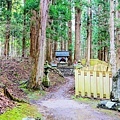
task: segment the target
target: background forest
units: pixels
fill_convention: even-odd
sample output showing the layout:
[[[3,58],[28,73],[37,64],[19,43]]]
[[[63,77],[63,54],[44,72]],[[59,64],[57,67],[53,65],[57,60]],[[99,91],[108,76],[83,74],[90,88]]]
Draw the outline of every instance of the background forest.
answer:
[[[72,64],[75,60],[77,61],[80,59],[86,59],[88,66],[91,59],[95,59],[97,58],[104,61],[109,62],[112,66],[112,72],[115,73],[120,67],[120,61],[119,63],[120,55],[120,23],[119,16],[120,18],[119,4],[120,0],[60,0],[53,0],[49,1],[48,9],[46,13],[48,16],[47,23],[40,21],[42,17],[40,15],[40,10],[45,12],[44,8],[40,7],[40,0],[0,0],[0,56],[5,56],[6,58],[19,57],[31,57],[35,61],[39,61],[37,54],[40,48],[39,46],[43,44],[41,43],[39,44],[40,35],[39,37],[40,30],[46,23],[44,41],[46,42],[43,51],[42,57],[45,56],[44,61],[47,60],[50,62],[54,60],[55,58],[54,52],[58,50],[70,51],[69,64]]]

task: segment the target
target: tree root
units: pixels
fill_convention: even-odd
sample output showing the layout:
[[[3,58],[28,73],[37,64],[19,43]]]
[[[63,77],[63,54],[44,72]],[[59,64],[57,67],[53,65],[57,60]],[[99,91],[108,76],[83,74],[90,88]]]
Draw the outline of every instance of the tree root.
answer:
[[[2,94],[11,100],[21,103],[29,103],[27,101],[14,97],[8,90],[5,85],[0,85],[1,91],[2,89]]]

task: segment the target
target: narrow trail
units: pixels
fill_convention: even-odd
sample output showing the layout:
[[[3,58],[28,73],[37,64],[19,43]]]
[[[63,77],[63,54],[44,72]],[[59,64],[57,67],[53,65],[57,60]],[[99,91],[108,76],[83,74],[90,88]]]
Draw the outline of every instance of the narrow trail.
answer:
[[[90,107],[90,105],[83,103],[79,103],[71,99],[71,94],[70,96],[69,91],[74,85],[74,79],[71,77],[66,77],[67,82],[63,85],[58,88],[57,91],[50,93],[43,98],[37,101],[34,101],[34,105],[35,103],[39,108],[39,109],[43,116],[43,120],[118,120],[118,118],[112,117],[98,111]]]

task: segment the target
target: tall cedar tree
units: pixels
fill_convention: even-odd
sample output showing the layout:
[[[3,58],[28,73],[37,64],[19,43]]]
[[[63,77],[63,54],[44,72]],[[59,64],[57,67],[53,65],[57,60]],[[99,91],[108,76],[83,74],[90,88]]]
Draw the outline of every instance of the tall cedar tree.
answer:
[[[48,10],[49,0],[41,0],[40,3],[40,12],[39,10],[40,16],[40,21],[39,34],[38,45],[38,49],[36,57],[34,62],[35,62],[33,66],[30,80],[28,86],[31,89],[38,89],[40,88],[42,84],[41,85],[44,75],[44,67],[45,55],[46,39],[46,27],[48,14]]]
[[[10,28],[11,18],[11,14],[12,10],[11,12],[12,8],[12,0],[6,0],[7,10],[7,17],[6,30],[5,40],[4,49],[4,55],[7,57],[9,54],[9,48],[10,34]]]

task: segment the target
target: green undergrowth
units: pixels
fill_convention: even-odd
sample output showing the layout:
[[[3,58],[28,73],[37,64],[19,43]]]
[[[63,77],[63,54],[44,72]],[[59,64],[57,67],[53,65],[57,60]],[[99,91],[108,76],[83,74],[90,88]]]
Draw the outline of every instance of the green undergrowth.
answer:
[[[101,101],[96,99],[91,98],[90,100],[90,98],[78,97],[73,96],[72,98],[79,102],[85,103],[90,105],[91,107],[96,108],[97,104]]]
[[[45,95],[45,91],[41,90],[29,90],[27,89],[27,85],[25,84],[21,84],[19,87],[26,93],[29,100],[37,100],[41,98],[41,97]]]
[[[0,115],[0,120],[22,120],[22,118],[30,117],[35,118],[39,117],[40,119],[41,117],[41,115],[38,111],[37,107],[29,104],[24,104],[26,103],[22,104],[24,103],[20,104],[19,104],[11,110],[12,109],[7,110],[4,114]]]
[[[41,98],[41,97],[45,95],[45,91],[37,90],[33,91],[35,90],[29,90],[25,88],[22,88],[22,90],[26,93],[29,100],[37,100]]]

